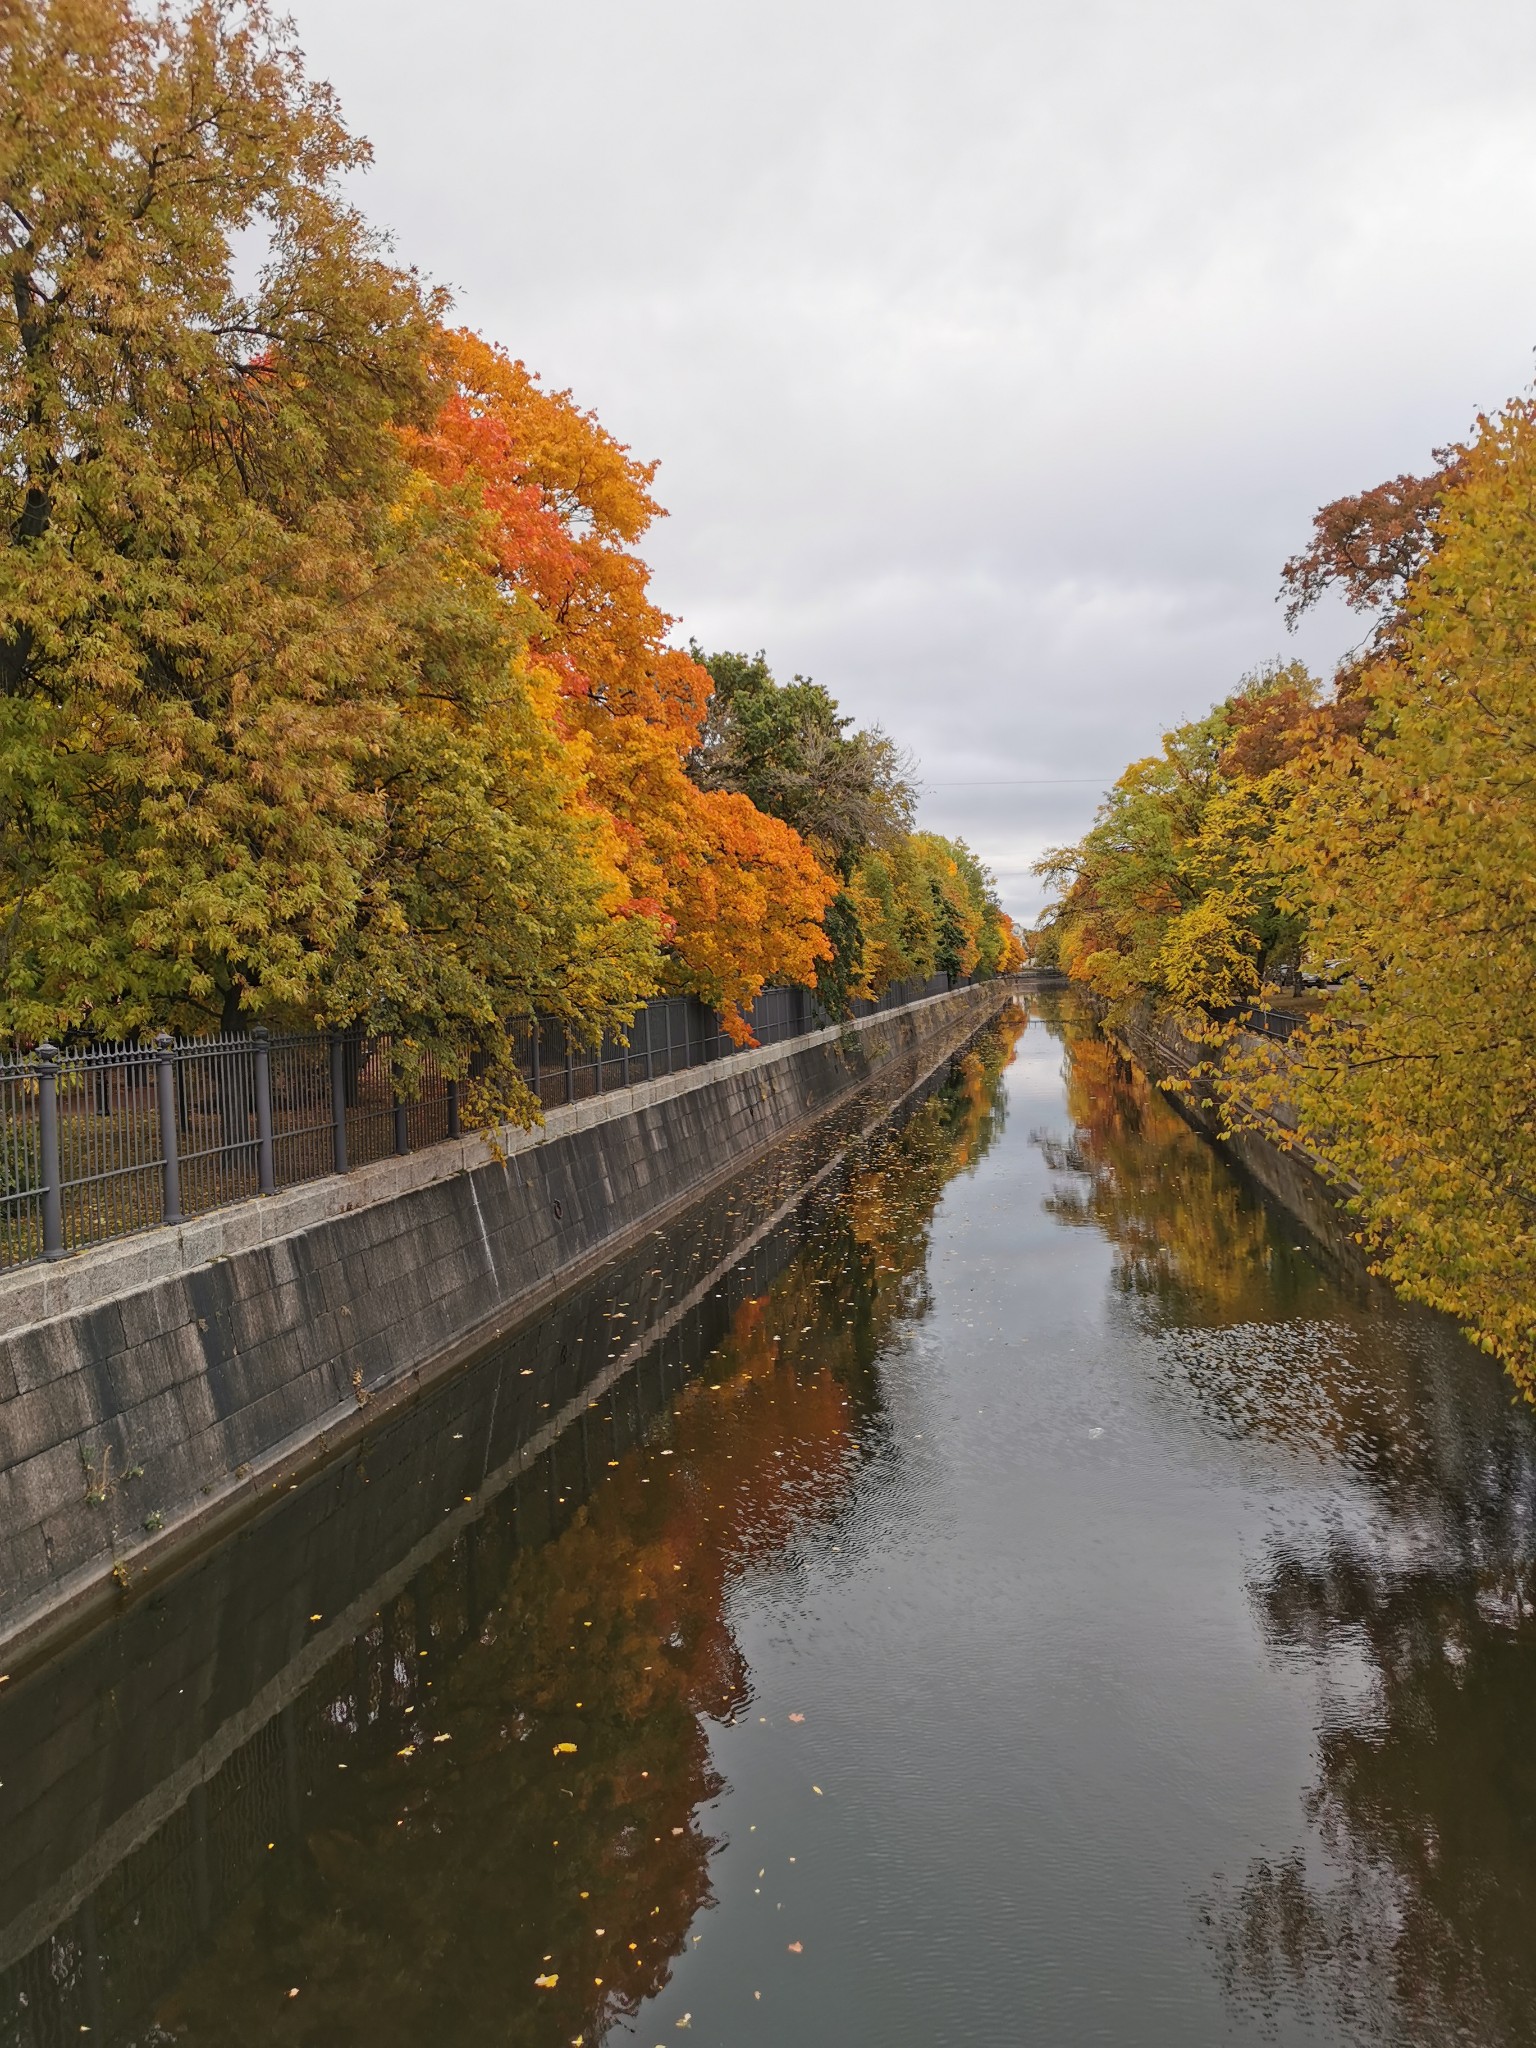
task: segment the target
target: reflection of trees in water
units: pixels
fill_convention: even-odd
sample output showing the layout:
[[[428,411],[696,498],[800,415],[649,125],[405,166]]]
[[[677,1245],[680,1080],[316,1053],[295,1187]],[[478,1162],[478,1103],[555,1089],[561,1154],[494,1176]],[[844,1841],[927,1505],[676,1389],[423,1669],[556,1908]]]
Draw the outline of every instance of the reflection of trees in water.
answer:
[[[1212,1940],[1234,2000],[1271,2015],[1288,2008],[1331,2019],[1351,2039],[1420,2043],[1536,2041],[1536,1766],[1530,1738],[1536,1694],[1536,1591],[1528,1513],[1534,1472],[1522,1414],[1484,1463],[1481,1485],[1458,1499],[1400,1500],[1371,1534],[1338,1534],[1312,1554],[1277,1546],[1253,1591],[1270,1640],[1283,1652],[1357,1653],[1371,1675],[1369,1706],[1324,1716],[1318,1743],[1319,1776],[1307,1804],[1325,1854],[1310,1870],[1299,1853],[1279,1864],[1257,1863],[1240,1887],[1208,1904]]]
[[[1278,1303],[1302,1304],[1318,1291],[1315,1270],[1275,1229],[1263,1204],[1211,1142],[1194,1132],[1160,1091],[1085,1018],[1065,1009],[1050,1019],[1066,1053],[1065,1086],[1071,1137],[1040,1133],[1036,1139],[1050,1167],[1065,1178],[1046,1204],[1048,1212],[1066,1225],[1096,1228],[1116,1247],[1116,1281],[1124,1292],[1169,1315],[1191,1315],[1203,1322],[1237,1322],[1256,1315],[1273,1316]]]
[[[1063,1182],[1048,1204],[1060,1221],[1101,1231],[1117,1250],[1117,1276],[1161,1362],[1203,1414],[1230,1435],[1278,1441],[1348,1469],[1359,1505],[1314,1540],[1294,1530],[1274,1540],[1249,1589],[1275,1654],[1315,1664],[1323,1696],[1308,1846],[1264,1861],[1201,1901],[1201,1921],[1234,2007],[1260,2035],[1297,2023],[1325,2039],[1422,2047],[1536,2044],[1536,1569],[1531,1528],[1536,1478],[1530,1411],[1512,1408],[1507,1382],[1442,1323],[1316,1273],[1214,1148],[1086,1021],[1064,1011],[1052,1023],[1065,1048],[1071,1137],[1038,1140]]]
[[[744,1710],[751,1684],[728,1622],[728,1588],[742,1570],[780,1552],[798,1531],[838,1515],[879,1430],[878,1358],[900,1322],[921,1309],[931,1212],[946,1183],[980,1157],[1001,1127],[999,1077],[1025,1020],[1011,1012],[900,1126],[869,1140],[815,1218],[803,1253],[760,1295],[742,1302],[705,1371],[674,1400],[663,1430],[613,1464],[603,1415],[523,1478],[505,1510],[478,1523],[468,1567],[463,1540],[425,1569],[406,1607],[382,1614],[361,1644],[332,1661],[299,1710],[334,1737],[300,1803],[299,1837],[219,1923],[202,1958],[159,2005],[148,2042],[368,2044],[594,2042],[663,1987],[709,1894],[711,1841],[698,1816],[718,1791],[706,1726]]]
[[[1011,1003],[955,1064],[946,1088],[927,1099],[902,1127],[875,1140],[850,1187],[847,1203],[847,1271],[857,1277],[852,1299],[871,1358],[883,1348],[895,1324],[925,1313],[929,1305],[927,1262],[933,1215],[946,1184],[978,1163],[1003,1130],[1006,1106],[999,1081],[1028,1022],[1027,1012]]]
[[[1115,1280],[1169,1382],[1207,1423],[1230,1437],[1276,1442],[1385,1477],[1415,1469],[1433,1434],[1421,1394],[1403,1381],[1416,1367],[1379,1320],[1386,1297],[1322,1272],[1217,1146],[1186,1123],[1163,1094],[1086,1019],[1067,1010],[1053,1020],[1067,1056],[1066,1096],[1072,1136],[1037,1134],[1036,1141],[1061,1180],[1045,1205],[1059,1221],[1102,1233],[1116,1252]]]
[[[1316,1846],[1252,1868],[1240,1885],[1207,1901],[1210,1937],[1234,2003],[1274,2023],[1287,2010],[1354,2042],[1511,2044],[1536,2042],[1536,1767],[1529,1738],[1536,1706],[1536,1576],[1530,1516],[1536,1488],[1531,1421],[1495,1368],[1431,1318],[1383,1309],[1369,1322],[1342,1329],[1355,1399],[1350,1431],[1337,1445],[1364,1491],[1364,1509],[1312,1539],[1295,1531],[1274,1539],[1249,1588],[1267,1638],[1278,1654],[1315,1664],[1322,1690],[1316,1782],[1306,1804]]]

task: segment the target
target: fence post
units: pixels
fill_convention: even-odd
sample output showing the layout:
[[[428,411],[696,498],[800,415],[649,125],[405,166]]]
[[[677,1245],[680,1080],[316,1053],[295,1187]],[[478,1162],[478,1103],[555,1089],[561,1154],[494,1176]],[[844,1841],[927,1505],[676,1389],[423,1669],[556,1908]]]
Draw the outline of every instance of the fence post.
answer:
[[[162,1032],[157,1037],[157,1089],[160,1136],[163,1159],[163,1221],[169,1225],[184,1222],[181,1206],[175,1065],[176,1061],[175,1041],[169,1033]]]
[[[541,1043],[539,1019],[536,1013],[531,1018],[530,1039],[531,1091],[536,1101],[541,1101]]]
[[[46,1043],[37,1048],[39,1148],[43,1180],[42,1199],[43,1251],[46,1259],[57,1260],[65,1256],[62,1217],[62,1170],[58,1110],[58,1049]]]
[[[407,1107],[396,1091],[392,1089],[393,1105],[394,1148],[396,1156],[406,1156],[410,1151],[407,1121]]]
[[[459,1081],[454,1078],[449,1078],[446,1083],[447,1105],[447,1138],[451,1140],[461,1138],[460,1094]]]
[[[348,1154],[346,1120],[346,1089],[344,1040],[340,1034],[333,1034],[330,1043],[331,1083],[331,1097],[333,1128],[333,1170],[338,1173],[346,1173],[348,1169]]]
[[[262,1196],[274,1195],[276,1190],[269,1040],[268,1028],[257,1023],[252,1030],[254,1069],[259,1191]]]

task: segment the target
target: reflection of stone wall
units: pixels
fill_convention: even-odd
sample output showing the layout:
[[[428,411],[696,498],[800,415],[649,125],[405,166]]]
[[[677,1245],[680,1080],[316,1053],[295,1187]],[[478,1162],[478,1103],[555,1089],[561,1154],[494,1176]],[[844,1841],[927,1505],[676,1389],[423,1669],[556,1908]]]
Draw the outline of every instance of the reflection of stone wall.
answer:
[[[397,1754],[426,1710],[499,1607],[519,1558],[561,1538],[616,1460],[647,1439],[701,1363],[716,1356],[743,1306],[761,1300],[805,1246],[807,1192],[819,1182],[835,1198],[849,1141],[898,1107],[903,1119],[952,1073],[926,1056],[888,1065],[873,1084],[615,1260],[411,1404],[395,1408],[364,1439],[240,1531],[33,1675],[0,1691],[0,2048],[128,2035],[270,1866],[268,1844],[305,1856],[339,1764],[358,1774]],[[732,1711],[713,1689],[714,1712]]]
[[[681,1377],[722,1337],[738,1299],[765,1288],[795,1248],[786,1230],[725,1276],[727,1285],[692,1307],[618,1397],[521,1470],[520,1360],[544,1355],[566,1380],[600,1362],[606,1284],[414,1408],[402,1411],[374,1438],[170,1588],[165,1604],[143,1605],[18,1697],[1,1720],[14,1778],[28,1777],[33,1795],[0,1852],[0,2045],[130,2028],[262,1869],[268,1841],[298,1839],[312,1794],[344,1760],[353,1768],[410,1738],[414,1710],[473,1639],[515,1552],[543,1544],[576,1513],[608,1459],[622,1455],[673,1396]],[[466,1516],[463,1496],[498,1450],[506,1462]],[[115,1726],[101,1728],[101,1688],[116,1678]],[[302,1611],[322,1612],[326,1621],[303,1641]]]
[[[140,1249],[105,1246],[5,1293],[0,1308],[19,1314],[31,1288],[45,1317],[0,1337],[0,1630],[12,1670],[24,1641],[38,1642],[66,1609],[75,1617],[110,1607],[120,1581],[160,1567],[191,1538],[252,1511],[273,1490],[359,1434],[365,1415],[416,1393],[424,1373],[446,1370],[762,1152],[903,1059],[934,1062],[996,1009],[1010,991],[991,983],[552,1113],[543,1132],[506,1134],[496,1153],[480,1139],[451,1147],[450,1169],[432,1179],[432,1154],[247,1206],[264,1237],[218,1257],[197,1233],[151,1232]],[[241,1245],[241,1210],[219,1221],[221,1245]]]
[[[1352,1272],[1364,1275],[1368,1264],[1351,1231],[1338,1194],[1298,1147],[1281,1142],[1282,1126],[1277,1119],[1277,1138],[1272,1142],[1253,1129],[1224,1132],[1208,1089],[1197,1078],[1192,1086],[1171,1088],[1167,1097],[1193,1126],[1214,1139],[1276,1203],[1301,1224],[1315,1243]],[[1156,1081],[1183,1081],[1210,1056],[1209,1048],[1193,1045],[1169,1020],[1147,1018],[1122,1029],[1121,1036],[1135,1061]],[[1254,1043],[1247,1034],[1240,1034],[1246,1044]]]

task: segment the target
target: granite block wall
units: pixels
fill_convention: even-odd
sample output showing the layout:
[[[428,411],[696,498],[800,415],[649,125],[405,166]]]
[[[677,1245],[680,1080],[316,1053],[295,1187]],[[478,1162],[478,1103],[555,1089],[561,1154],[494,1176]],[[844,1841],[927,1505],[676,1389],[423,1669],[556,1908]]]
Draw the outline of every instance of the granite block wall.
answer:
[[[202,1534],[247,1514],[435,1375],[449,1371],[682,1206],[899,1063],[934,1066],[1008,997],[1008,989],[992,983],[553,1112],[542,1132],[469,1139],[78,1257],[57,1267],[12,1275],[0,1288],[0,1648],[11,1663],[74,1611],[83,1614]]]

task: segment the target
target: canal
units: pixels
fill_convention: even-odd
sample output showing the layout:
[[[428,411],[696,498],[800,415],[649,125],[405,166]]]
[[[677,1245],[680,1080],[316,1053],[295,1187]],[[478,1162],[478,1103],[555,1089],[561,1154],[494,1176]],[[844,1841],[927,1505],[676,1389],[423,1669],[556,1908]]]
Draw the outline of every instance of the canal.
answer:
[[[1536,2042],[1536,1646],[1532,1423],[1494,1367],[1438,1320],[1399,1307],[1270,1209],[1062,997],[1015,1006],[881,1128],[804,1141],[673,1227],[89,1639],[0,1688],[0,2041],[330,2047],[697,2043],[724,2048],[892,2045]]]

